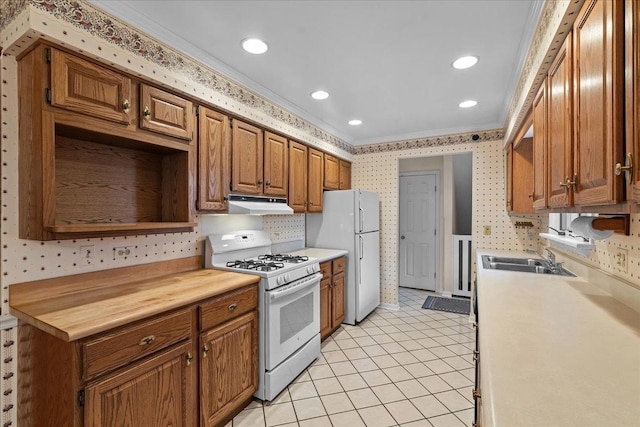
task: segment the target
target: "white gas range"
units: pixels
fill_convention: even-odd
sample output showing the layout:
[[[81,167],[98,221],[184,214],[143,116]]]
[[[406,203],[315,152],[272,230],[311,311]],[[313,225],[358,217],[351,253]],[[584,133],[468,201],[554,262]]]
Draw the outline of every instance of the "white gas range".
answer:
[[[262,400],[271,401],[312,362],[320,355],[320,337],[319,284],[322,277],[317,259],[311,258],[271,253],[271,241],[267,232],[259,230],[244,230],[220,235],[210,235],[206,237],[205,258],[205,267],[257,275],[261,277],[259,284],[259,386],[255,396]]]

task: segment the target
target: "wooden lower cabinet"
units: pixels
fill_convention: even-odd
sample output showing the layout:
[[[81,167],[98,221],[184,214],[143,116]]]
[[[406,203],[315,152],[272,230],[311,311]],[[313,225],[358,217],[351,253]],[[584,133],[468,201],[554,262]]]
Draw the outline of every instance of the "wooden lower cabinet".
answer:
[[[216,426],[228,421],[243,407],[245,402],[251,399],[258,386],[258,363],[257,340],[258,325],[257,312],[253,311],[202,334],[200,340],[201,357],[200,362],[200,386],[201,426]]]
[[[339,327],[344,320],[345,316],[345,267],[346,257],[342,257],[321,263],[320,270],[323,274],[323,278],[320,284],[320,327],[321,339],[323,340]]]

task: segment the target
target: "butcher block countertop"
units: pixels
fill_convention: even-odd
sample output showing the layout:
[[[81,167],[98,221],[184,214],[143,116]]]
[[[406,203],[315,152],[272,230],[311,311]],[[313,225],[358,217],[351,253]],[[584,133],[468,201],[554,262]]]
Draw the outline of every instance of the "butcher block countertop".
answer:
[[[10,311],[17,318],[67,342],[76,340],[164,312],[210,298],[259,281],[259,276],[201,268],[201,256],[101,271],[18,284],[10,286]]]
[[[478,280],[479,339],[483,427],[500,426],[510,427],[529,426],[594,426],[621,427],[640,426],[640,313],[625,305],[596,285],[581,278],[483,269],[481,255],[532,257],[527,253],[477,250]]]
[[[291,253],[291,255],[304,256],[312,257],[317,258],[320,263],[334,259],[348,254],[348,250],[337,249],[315,248],[306,248]]]

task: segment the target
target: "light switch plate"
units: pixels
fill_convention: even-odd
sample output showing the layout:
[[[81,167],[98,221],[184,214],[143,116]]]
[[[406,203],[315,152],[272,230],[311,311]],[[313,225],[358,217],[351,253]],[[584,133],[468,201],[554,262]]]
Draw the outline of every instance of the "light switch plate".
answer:
[[[483,234],[486,236],[491,235],[491,225],[484,225],[483,228]]]

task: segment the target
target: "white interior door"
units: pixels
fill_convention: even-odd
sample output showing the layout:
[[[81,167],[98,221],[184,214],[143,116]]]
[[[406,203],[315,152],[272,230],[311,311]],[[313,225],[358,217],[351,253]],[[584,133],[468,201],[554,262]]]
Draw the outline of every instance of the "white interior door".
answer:
[[[399,285],[401,286],[435,291],[436,285],[437,234],[438,198],[438,178],[436,173],[425,173],[400,176],[400,190],[399,251],[400,255],[399,266]]]

